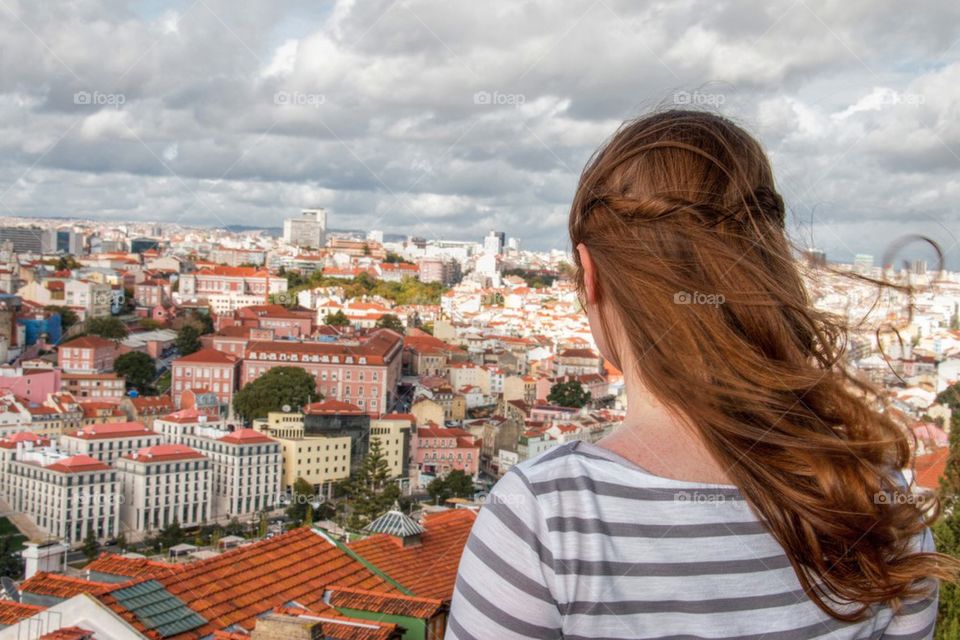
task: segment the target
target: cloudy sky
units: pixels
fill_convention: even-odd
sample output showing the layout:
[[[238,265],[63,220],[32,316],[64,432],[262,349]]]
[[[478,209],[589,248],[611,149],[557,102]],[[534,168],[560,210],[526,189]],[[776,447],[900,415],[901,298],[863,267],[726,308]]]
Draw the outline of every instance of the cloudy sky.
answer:
[[[663,105],[687,104],[728,114],[759,136],[771,155],[798,245],[814,244],[840,260],[862,251],[880,256],[892,238],[913,232],[934,236],[945,246],[952,266],[960,269],[960,2],[791,1],[473,0],[169,0],[0,0],[0,215],[79,216],[101,219],[177,221],[201,225],[236,223],[276,226],[303,206],[326,206],[334,228],[369,228],[434,237],[477,239],[493,227],[519,237],[529,248],[565,247],[565,215],[579,171],[590,154],[624,119]]]

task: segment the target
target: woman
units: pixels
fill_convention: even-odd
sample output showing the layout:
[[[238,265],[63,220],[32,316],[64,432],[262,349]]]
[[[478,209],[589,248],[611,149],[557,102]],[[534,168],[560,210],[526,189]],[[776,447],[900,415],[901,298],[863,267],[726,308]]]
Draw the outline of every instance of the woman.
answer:
[[[462,558],[448,626],[448,639],[585,638],[919,639],[931,637],[936,616],[938,581],[956,577],[958,562],[935,553],[927,525],[938,511],[934,498],[913,495],[900,473],[911,453],[903,430],[873,405],[872,390],[842,368],[842,328],[811,306],[785,234],[783,202],[775,189],[771,167],[758,143],[729,120],[707,113],[669,110],[628,123],[594,156],[582,175],[568,221],[580,292],[600,354],[624,372],[628,407],[622,426],[598,443],[570,442],[511,469],[498,483],[478,516]]]

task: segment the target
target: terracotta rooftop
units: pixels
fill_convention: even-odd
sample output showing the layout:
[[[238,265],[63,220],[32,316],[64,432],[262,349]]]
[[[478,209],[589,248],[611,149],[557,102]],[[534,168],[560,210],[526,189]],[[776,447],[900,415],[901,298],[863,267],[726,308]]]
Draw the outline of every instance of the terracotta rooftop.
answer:
[[[145,558],[131,558],[105,552],[86,566],[84,570],[115,576],[133,579],[137,578],[165,576],[180,570],[186,565],[180,564],[170,564],[149,560]]]
[[[252,630],[258,616],[293,600],[305,607],[324,606],[322,600],[325,588],[334,585],[388,592],[398,591],[395,586],[369,569],[324,535],[308,528],[299,528],[273,538],[237,548],[212,558],[184,564],[182,569],[156,578],[168,591],[209,622],[193,630],[173,636],[177,640],[202,638],[234,624]],[[115,611],[122,614],[122,606],[100,598]]]
[[[220,442],[235,444],[246,444],[273,443],[277,441],[251,428],[241,428],[219,438]]]
[[[111,423],[88,425],[67,435],[85,440],[96,440],[118,438],[125,438],[151,436],[158,436],[158,434],[147,428],[143,423],[137,422],[118,422]]]
[[[429,619],[445,608],[444,602],[439,599],[397,594],[390,594],[354,588],[332,587],[329,591],[329,603],[335,607],[380,613],[381,614],[407,616],[422,619]]]
[[[35,615],[45,609],[45,607],[14,602],[6,600],[0,600],[0,626],[10,626]]]
[[[915,481],[917,485],[926,489],[938,490],[940,484],[940,479],[946,470],[946,466],[949,456],[949,448],[944,447],[920,456],[916,456],[915,461]]]
[[[99,348],[114,347],[116,346],[113,341],[97,336],[88,335],[77,338],[61,344],[59,348],[91,348],[95,349]]]
[[[406,547],[401,546],[395,537],[385,534],[377,534],[349,544],[350,549],[411,591],[417,596],[447,600],[452,597],[458,564],[469,533],[476,517],[475,513],[468,509],[455,509],[427,515],[424,524],[425,531],[420,538],[420,544]]]
[[[62,628],[40,636],[38,640],[95,640],[94,632],[75,626],[71,626]]]
[[[20,591],[38,595],[47,596],[60,599],[68,599],[80,593],[98,594],[115,587],[115,585],[81,579],[60,574],[38,571],[35,575],[20,584]]]
[[[235,364],[239,359],[235,356],[212,348],[204,348],[189,355],[181,357],[173,361],[173,365],[187,363],[214,364]]]
[[[149,463],[202,458],[206,458],[202,453],[188,446],[180,444],[161,444],[142,448],[127,457],[136,461]]]
[[[329,399],[324,401],[308,404],[303,409],[303,413],[311,415],[363,415],[365,412],[359,407],[350,403],[341,401],[334,399]]]
[[[62,459],[45,467],[46,469],[66,473],[78,473],[94,471],[109,471],[111,467],[89,456],[81,454]]]

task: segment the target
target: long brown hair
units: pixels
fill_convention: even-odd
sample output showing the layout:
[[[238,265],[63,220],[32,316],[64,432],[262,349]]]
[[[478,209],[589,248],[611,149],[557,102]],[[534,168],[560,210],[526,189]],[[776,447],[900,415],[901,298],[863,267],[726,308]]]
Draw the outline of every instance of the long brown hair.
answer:
[[[602,324],[608,327],[611,312],[620,321],[643,383],[659,400],[685,418],[784,549],[806,594],[829,615],[841,620],[861,620],[873,604],[886,603],[898,609],[904,599],[923,596],[932,586],[925,578],[954,579],[960,563],[942,554],[917,552],[909,546],[940,509],[934,496],[916,497],[898,483],[893,473],[909,464],[910,449],[905,430],[877,406],[875,389],[847,371],[842,360],[846,332],[838,320],[812,307],[785,231],[785,207],[775,188],[771,167],[760,145],[742,129],[721,116],[703,112],[674,110],[652,114],[625,124],[593,157],[582,174],[571,211],[568,230],[574,247],[583,242],[594,261]],[[583,270],[578,268],[578,288],[584,293]]]

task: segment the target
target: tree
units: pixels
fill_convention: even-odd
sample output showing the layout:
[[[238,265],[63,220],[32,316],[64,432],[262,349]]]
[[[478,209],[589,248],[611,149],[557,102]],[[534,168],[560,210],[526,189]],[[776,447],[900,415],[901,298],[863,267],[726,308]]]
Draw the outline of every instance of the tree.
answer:
[[[155,387],[158,394],[166,394],[170,391],[172,384],[172,374],[169,369],[163,373],[157,381]]]
[[[257,537],[262,539],[267,536],[268,530],[268,522],[267,518],[266,513],[261,513],[261,516],[258,525]]]
[[[295,522],[305,522],[309,505],[309,503],[315,499],[316,492],[313,485],[301,477],[298,477],[292,488],[291,495],[291,502],[286,511],[287,516]]]
[[[548,402],[559,406],[571,408],[581,408],[591,401],[591,394],[583,388],[582,384],[576,380],[567,380],[569,381],[555,383],[551,388],[547,398]]]
[[[376,327],[389,329],[401,334],[405,333],[405,328],[402,322],[398,316],[394,314],[385,314],[376,322]]]
[[[327,314],[324,321],[325,324],[331,326],[345,327],[351,325],[349,320],[342,310],[339,310],[334,313]]]
[[[360,529],[388,510],[400,497],[399,486],[392,481],[389,464],[382,450],[379,439],[375,437],[370,439],[370,448],[356,474],[345,485],[345,490],[349,496],[348,503],[351,508],[350,527],[354,529]]]
[[[82,266],[72,255],[64,255],[59,258],[56,263],[55,268],[58,271],[73,270],[81,267]]]
[[[201,343],[199,339],[200,331],[194,324],[184,324],[178,332],[175,341],[175,345],[179,353],[183,356],[189,355],[201,349]]]
[[[954,414],[960,411],[960,381],[948,387],[938,395],[935,400],[938,404],[942,404],[948,406]]]
[[[940,481],[939,492],[943,514],[941,519],[932,526],[937,551],[960,558],[960,511],[957,507],[960,496],[960,414],[951,404],[958,399],[960,385],[953,385],[939,395],[937,401],[949,405],[953,410],[949,439],[949,452],[945,471]],[[951,640],[960,637],[960,584],[944,582],[940,585],[938,618],[934,640]]]
[[[283,406],[300,407],[313,400],[321,400],[323,396],[316,391],[316,382],[312,376],[302,368],[294,366],[275,367],[244,387],[234,395],[233,405],[235,410],[243,419],[248,421],[258,418],[265,418],[270,411],[279,411]]]
[[[50,312],[59,314],[61,319],[61,329],[65,332],[71,327],[77,323],[79,319],[75,311],[66,306],[47,305],[44,309]]]
[[[445,476],[436,478],[428,484],[427,491],[434,500],[436,504],[441,504],[448,499],[456,497],[463,498],[472,498],[476,491],[472,478],[461,470],[457,469],[450,472]]]
[[[180,526],[179,522],[175,519],[160,531],[157,538],[157,543],[164,549],[168,549],[183,542],[185,538],[185,534]]]
[[[156,374],[155,360],[143,352],[133,351],[117,357],[114,364],[114,371],[124,377],[128,389],[132,388],[144,394],[150,387]]]
[[[116,538],[115,542],[115,546],[122,551],[126,551],[128,547],[128,542],[124,533],[121,532]]]
[[[84,325],[84,330],[87,334],[101,337],[119,342],[126,338],[128,334],[128,330],[125,324],[117,318],[109,317],[99,317],[87,319]]]
[[[95,534],[92,525],[88,530],[87,534],[82,543],[82,552],[86,558],[90,561],[94,560],[97,556],[99,554],[100,546]]]
[[[0,538],[0,576],[4,576],[20,580],[23,575],[23,562],[16,543],[17,539],[14,535],[2,535]]]

